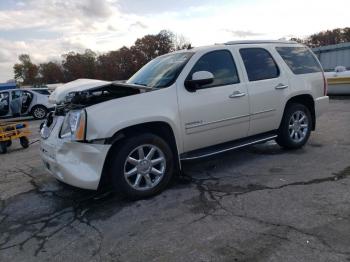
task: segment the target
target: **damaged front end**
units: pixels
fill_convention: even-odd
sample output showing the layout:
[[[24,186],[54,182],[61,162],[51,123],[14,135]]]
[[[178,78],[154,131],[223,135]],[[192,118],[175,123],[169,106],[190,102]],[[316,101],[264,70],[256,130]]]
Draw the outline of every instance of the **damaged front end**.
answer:
[[[78,187],[88,189],[95,190],[98,188],[106,156],[110,149],[111,145],[89,143],[84,143],[67,138],[60,138],[62,130],[61,127],[63,125],[66,118],[62,116],[57,116],[51,122],[49,127],[45,126],[42,130],[50,129],[50,133],[47,137],[42,139],[40,149],[41,157],[47,170],[57,179],[67,184]]]
[[[64,98],[60,101],[56,105],[55,115],[65,116],[69,111],[82,109],[93,105],[105,102],[110,100],[139,94],[145,92],[151,91],[155,89],[142,86],[136,85],[127,84],[119,82],[114,82],[109,84],[101,86],[93,87],[86,90],[71,91],[66,94]]]
[[[100,179],[107,154],[111,148],[110,144],[101,143],[101,141],[86,141],[87,120],[88,118],[86,108],[93,105],[115,99],[135,95],[153,90],[147,87],[116,82],[110,82],[94,80],[78,80],[73,83],[69,83],[58,90],[54,96],[56,104],[56,108],[55,112],[50,113],[47,119],[43,124],[40,131],[42,139],[41,144],[41,156],[46,168],[54,177],[63,182],[71,185],[87,189],[97,189]]]
[[[54,92],[50,98],[56,104],[55,111],[49,114],[47,119],[41,127],[41,137],[46,140],[50,135],[52,131],[52,126],[56,118],[61,117],[65,118],[60,128],[59,137],[61,139],[68,139],[71,141],[82,142],[86,141],[87,115],[85,108],[97,104],[111,100],[131,96],[150,91],[155,89],[144,86],[132,84],[128,84],[121,82],[110,82],[97,80],[79,79],[63,86]]]

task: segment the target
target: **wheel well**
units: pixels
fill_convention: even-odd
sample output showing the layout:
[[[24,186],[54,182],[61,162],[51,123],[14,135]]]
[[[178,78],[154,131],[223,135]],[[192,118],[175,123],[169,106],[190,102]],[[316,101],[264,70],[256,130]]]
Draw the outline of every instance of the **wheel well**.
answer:
[[[164,122],[148,122],[128,127],[121,130],[116,133],[110,138],[106,140],[106,144],[112,144],[112,147],[110,148],[105,161],[99,185],[99,189],[105,188],[106,186],[111,185],[110,180],[108,173],[113,155],[114,150],[127,138],[131,137],[136,136],[143,133],[151,133],[157,135],[167,141],[173,153],[174,157],[176,157],[175,166],[175,171],[180,171],[180,165],[178,157],[178,153],[175,136],[173,131],[171,127],[168,123]]]
[[[301,104],[307,107],[309,110],[311,114],[312,118],[312,130],[315,130],[316,125],[315,106],[314,100],[312,96],[307,94],[303,94],[305,95],[300,95],[290,98],[287,102],[285,107],[285,111],[286,109],[290,104],[295,103]]]

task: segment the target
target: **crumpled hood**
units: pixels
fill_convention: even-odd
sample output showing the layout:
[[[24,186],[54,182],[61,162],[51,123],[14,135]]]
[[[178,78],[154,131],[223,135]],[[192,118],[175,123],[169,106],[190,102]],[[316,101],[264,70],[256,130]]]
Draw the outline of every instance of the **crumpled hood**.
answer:
[[[58,104],[64,101],[65,97],[70,93],[73,92],[78,92],[100,87],[112,84],[112,82],[99,80],[89,79],[78,79],[71,82],[65,84],[56,88],[54,92],[50,95],[49,100],[50,103],[54,104]]]

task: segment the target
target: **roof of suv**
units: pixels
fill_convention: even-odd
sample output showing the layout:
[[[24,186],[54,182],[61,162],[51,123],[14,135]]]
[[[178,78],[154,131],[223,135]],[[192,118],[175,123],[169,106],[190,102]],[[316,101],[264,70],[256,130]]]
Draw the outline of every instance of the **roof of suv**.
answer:
[[[274,40],[242,40],[240,41],[231,41],[224,43],[217,43],[213,45],[202,46],[196,47],[189,49],[184,49],[173,52],[173,53],[192,52],[190,51],[195,52],[203,50],[207,50],[214,49],[220,47],[235,45],[272,45],[298,45],[302,46],[303,45],[299,43],[294,41]]]
[[[294,41],[278,40],[244,40],[240,41],[230,41],[223,44],[227,45],[231,45],[246,44],[298,44],[298,43]]]

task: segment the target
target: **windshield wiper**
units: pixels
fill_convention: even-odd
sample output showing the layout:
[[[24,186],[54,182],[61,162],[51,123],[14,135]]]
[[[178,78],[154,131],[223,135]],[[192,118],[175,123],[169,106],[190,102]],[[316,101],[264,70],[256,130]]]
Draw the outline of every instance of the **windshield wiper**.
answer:
[[[123,86],[128,87],[141,89],[148,90],[153,90],[156,88],[153,88],[141,83],[142,84],[130,83],[123,83],[119,81],[115,81],[114,83],[113,81],[113,85],[118,86]]]
[[[148,87],[148,85],[143,83],[139,83],[137,82],[132,84],[139,85],[143,86]]]

